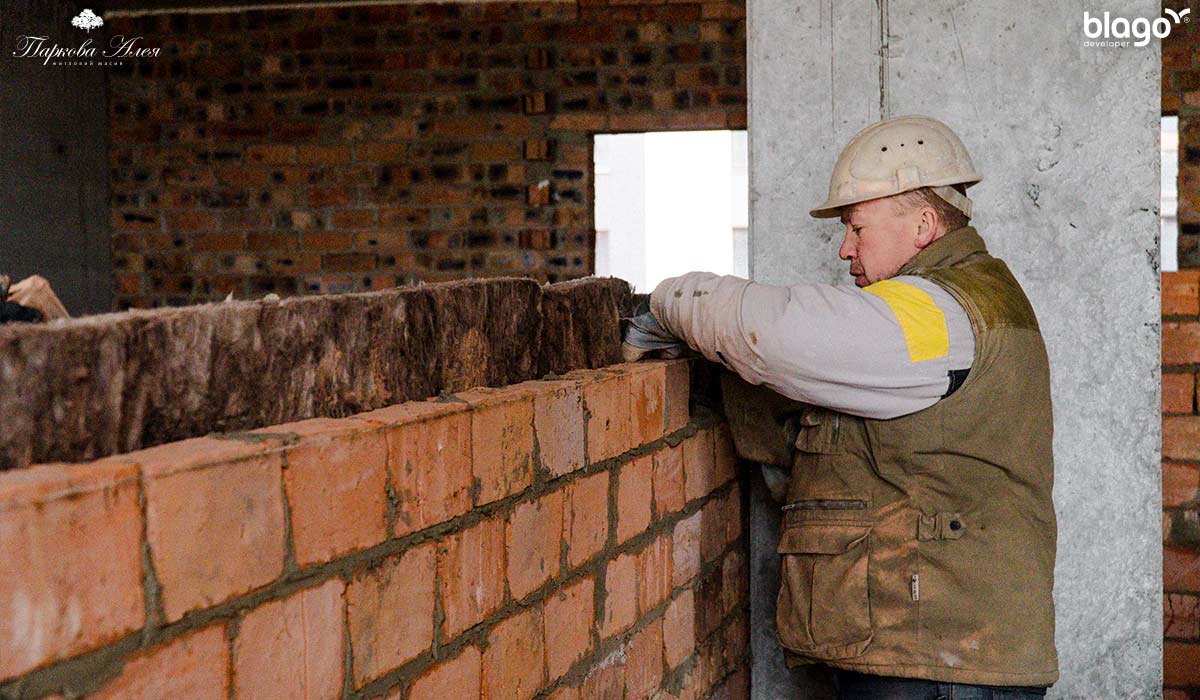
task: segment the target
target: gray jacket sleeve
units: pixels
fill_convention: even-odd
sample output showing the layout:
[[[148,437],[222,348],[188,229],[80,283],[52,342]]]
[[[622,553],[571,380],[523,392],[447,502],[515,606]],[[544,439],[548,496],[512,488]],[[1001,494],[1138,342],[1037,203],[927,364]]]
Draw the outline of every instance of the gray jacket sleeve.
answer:
[[[966,313],[950,294],[927,280],[906,275],[863,288],[817,284],[778,286],[759,284],[742,278],[697,272],[663,281],[650,296],[651,311],[665,329],[714,362],[721,363],[752,384],[765,385],[788,398],[870,418],[885,419],[905,415],[930,406],[945,395],[950,384],[950,371],[971,368],[975,340]]]

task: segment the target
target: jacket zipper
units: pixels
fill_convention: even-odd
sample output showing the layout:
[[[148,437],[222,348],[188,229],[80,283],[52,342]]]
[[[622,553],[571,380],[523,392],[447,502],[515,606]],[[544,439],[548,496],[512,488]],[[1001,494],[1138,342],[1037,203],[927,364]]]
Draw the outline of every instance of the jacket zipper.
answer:
[[[855,499],[806,499],[788,503],[782,507],[782,511],[787,511],[801,509],[824,510],[862,510],[866,508],[866,501]]]
[[[835,413],[833,417],[834,417],[833,427],[833,431],[831,443],[835,445],[838,443],[839,434],[840,430],[840,414]]]

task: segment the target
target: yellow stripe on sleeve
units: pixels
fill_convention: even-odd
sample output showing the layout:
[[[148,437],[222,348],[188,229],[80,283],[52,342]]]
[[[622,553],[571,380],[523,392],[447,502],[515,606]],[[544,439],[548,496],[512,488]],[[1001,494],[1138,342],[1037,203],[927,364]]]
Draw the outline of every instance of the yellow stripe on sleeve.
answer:
[[[917,287],[892,280],[884,280],[863,288],[865,292],[872,294],[885,301],[896,317],[903,333],[911,361],[915,363],[947,356],[949,349],[948,330],[944,314],[928,293]]]

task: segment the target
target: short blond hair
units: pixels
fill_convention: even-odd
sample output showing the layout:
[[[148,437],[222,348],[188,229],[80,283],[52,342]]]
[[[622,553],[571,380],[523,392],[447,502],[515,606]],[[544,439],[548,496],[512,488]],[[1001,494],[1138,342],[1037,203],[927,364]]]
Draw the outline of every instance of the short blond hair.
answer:
[[[939,196],[929,187],[924,187],[892,196],[896,214],[904,214],[921,207],[928,206],[934,209],[940,222],[945,228],[945,233],[967,226],[970,220],[964,213]],[[954,188],[962,191],[961,185]]]

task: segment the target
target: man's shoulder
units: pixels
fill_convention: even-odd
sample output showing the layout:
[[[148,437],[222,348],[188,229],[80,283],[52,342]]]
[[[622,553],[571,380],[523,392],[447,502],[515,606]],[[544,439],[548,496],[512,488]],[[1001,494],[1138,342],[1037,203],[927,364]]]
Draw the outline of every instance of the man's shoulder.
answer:
[[[974,319],[979,328],[1011,327],[1038,330],[1038,323],[1033,308],[1019,283],[1003,260],[987,255],[959,265],[916,271],[915,275],[934,283],[951,293]]]

